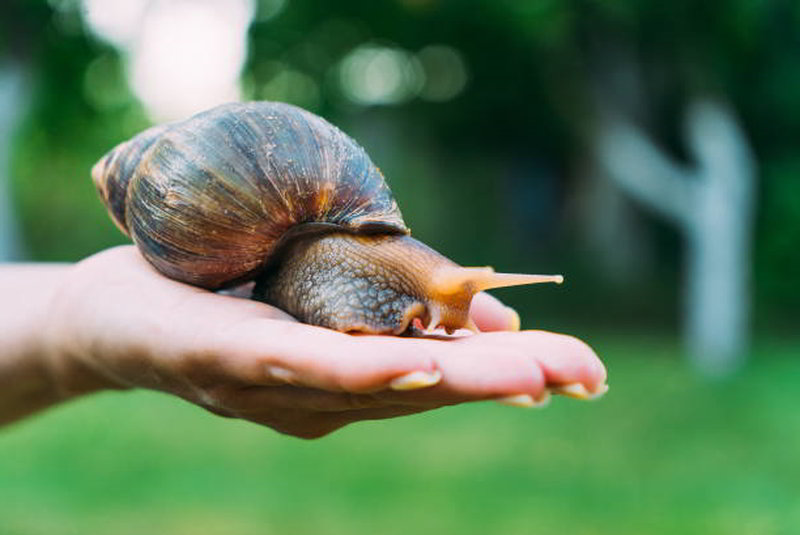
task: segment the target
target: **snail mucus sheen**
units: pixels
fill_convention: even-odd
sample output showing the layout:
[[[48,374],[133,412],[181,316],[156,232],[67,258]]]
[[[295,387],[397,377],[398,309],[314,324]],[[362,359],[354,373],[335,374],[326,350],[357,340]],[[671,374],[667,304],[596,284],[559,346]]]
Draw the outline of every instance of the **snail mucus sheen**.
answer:
[[[415,334],[414,319],[429,331],[442,326],[449,332],[464,327],[478,330],[468,316],[473,294],[485,289],[540,282],[560,282],[562,277],[495,273],[491,267],[463,268],[412,237],[382,173],[354,140],[320,117],[289,104],[267,102],[224,104],[181,122],[153,127],[112,149],[92,168],[92,178],[115,223],[134,241],[145,258],[166,277],[215,291],[255,279],[254,299],[274,305],[304,322],[347,332]]]

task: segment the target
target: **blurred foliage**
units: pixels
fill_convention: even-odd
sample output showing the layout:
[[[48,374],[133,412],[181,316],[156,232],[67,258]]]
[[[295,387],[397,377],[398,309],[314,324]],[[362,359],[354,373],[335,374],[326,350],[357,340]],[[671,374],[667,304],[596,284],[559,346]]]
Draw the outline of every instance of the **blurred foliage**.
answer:
[[[663,146],[684,160],[692,158],[681,144],[682,109],[699,94],[730,101],[748,133],[760,165],[759,219],[755,264],[761,327],[779,326],[800,303],[800,254],[796,245],[800,219],[797,143],[800,133],[800,4],[792,0],[732,0],[653,2],[630,0],[542,0],[535,2],[480,0],[399,0],[377,4],[344,0],[329,10],[310,0],[289,0],[276,17],[269,16],[281,2],[263,0],[250,32],[250,53],[242,83],[249,98],[282,98],[313,109],[356,137],[386,173],[415,234],[465,264],[493,264],[506,270],[566,271],[571,290],[518,292],[508,299],[515,305],[609,322],[636,321],[673,325],[680,257],[673,232],[645,216],[641,220],[654,231],[657,257],[643,283],[624,289],[603,281],[579,245],[569,209],[574,192],[581,187],[597,100],[598,81],[619,75],[614,69],[620,58],[641,72],[640,92],[635,111]],[[36,260],[75,260],[104,247],[126,241],[110,223],[89,182],[88,169],[105,151],[148,125],[145,112],[125,84],[125,57],[85,32],[74,0],[29,1],[9,0],[0,5],[0,54],[26,64],[32,80],[32,107],[18,135],[14,164],[14,188],[28,248]],[[414,52],[433,44],[451,45],[463,55],[468,73],[467,89],[451,101],[431,102],[417,98],[391,106],[357,106],[344,96],[336,74],[343,56],[364,43],[386,44]],[[607,103],[628,98],[612,92]]]
[[[676,348],[662,337],[614,338],[593,337],[601,354],[610,355],[611,389],[605,400],[591,404],[558,397],[546,411],[516,409],[492,404],[452,408],[393,421],[356,424],[317,442],[301,442],[245,423],[221,419],[156,393],[111,393],[52,411],[3,434],[0,449],[0,513],[4,535],[86,535],[106,533],[237,534],[290,533],[296,534],[423,533],[458,534],[605,534],[790,535],[800,523],[799,467],[800,417],[796,409],[797,345],[761,345],[747,373],[727,383],[707,384],[678,363]]]

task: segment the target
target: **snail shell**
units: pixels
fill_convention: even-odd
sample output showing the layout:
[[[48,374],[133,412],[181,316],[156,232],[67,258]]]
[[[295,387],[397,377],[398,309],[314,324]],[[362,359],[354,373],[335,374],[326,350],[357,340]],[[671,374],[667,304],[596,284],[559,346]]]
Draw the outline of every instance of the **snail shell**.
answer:
[[[330,123],[297,107],[279,102],[228,103],[171,125],[153,127],[112,149],[92,169],[93,181],[117,225],[131,237],[146,258],[161,272],[176,280],[215,290],[251,278],[263,269],[278,246],[299,234],[337,229],[353,233],[410,234],[383,175],[357,143]]]
[[[257,278],[253,297],[281,308],[302,321],[339,330],[399,334],[412,330],[415,317],[430,330],[442,325],[449,331],[462,327],[476,328],[468,316],[473,294],[487,288],[559,280],[555,277],[495,273],[491,268],[463,268],[411,237],[392,194],[381,173],[357,143],[323,119],[291,105],[266,102],[225,104],[179,123],[154,127],[109,151],[93,168],[92,178],[115,223],[131,237],[147,260],[169,278],[213,290]]]

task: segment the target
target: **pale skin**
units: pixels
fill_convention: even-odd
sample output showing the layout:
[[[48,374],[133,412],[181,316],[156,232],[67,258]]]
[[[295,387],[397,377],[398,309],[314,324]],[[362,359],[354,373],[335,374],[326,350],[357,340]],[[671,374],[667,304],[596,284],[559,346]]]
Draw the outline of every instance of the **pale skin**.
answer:
[[[173,281],[155,272],[131,245],[103,251],[76,264],[24,264],[0,266],[0,426],[65,401],[102,390],[144,388],[173,394],[222,416],[244,419],[296,437],[318,438],[353,422],[396,417],[469,401],[496,400],[518,406],[542,405],[553,391],[584,398],[606,392],[606,369],[589,346],[574,337],[541,331],[520,331],[517,314],[486,293],[475,296],[470,314],[482,333],[451,337],[435,335],[421,338],[351,335],[299,323],[276,308],[238,297],[216,294]]]

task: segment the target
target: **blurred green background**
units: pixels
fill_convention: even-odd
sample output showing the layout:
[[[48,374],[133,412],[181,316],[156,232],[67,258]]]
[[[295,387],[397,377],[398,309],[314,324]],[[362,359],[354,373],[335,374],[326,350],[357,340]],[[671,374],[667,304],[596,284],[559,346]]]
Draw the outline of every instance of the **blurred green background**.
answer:
[[[0,260],[74,261],[126,240],[111,223],[89,180],[89,168],[104,152],[152,123],[175,119],[231,98],[289,101],[320,114],[356,138],[384,171],[414,235],[466,266],[491,264],[505,271],[565,273],[566,286],[508,290],[497,294],[520,310],[524,326],[570,332],[591,343],[609,366],[611,392],[593,405],[558,398],[546,411],[522,411],[488,404],[455,408],[389,422],[360,424],[310,444],[246,424],[220,420],[182,402],[151,393],[110,394],[84,399],[0,433],[0,534],[175,533],[716,533],[789,534],[800,529],[800,419],[796,406],[800,345],[800,3],[793,0],[732,0],[653,2],[630,0],[393,0],[384,2],[285,0],[7,0],[0,5]],[[715,291],[713,280],[731,284]]]

